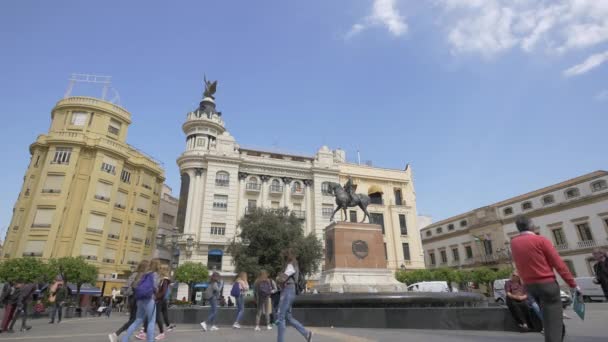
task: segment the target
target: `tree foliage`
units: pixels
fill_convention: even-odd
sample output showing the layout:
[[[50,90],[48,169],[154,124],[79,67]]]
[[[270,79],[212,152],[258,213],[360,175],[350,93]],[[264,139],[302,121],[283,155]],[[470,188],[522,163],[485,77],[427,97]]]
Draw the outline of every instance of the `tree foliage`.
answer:
[[[5,281],[30,283],[35,282],[44,282],[48,280],[48,267],[39,258],[26,257],[22,258],[18,258],[5,260],[0,265],[0,278]]]
[[[292,248],[297,254],[301,274],[311,274],[318,271],[320,262],[323,258],[322,243],[313,233],[305,237],[301,220],[285,208],[277,210],[259,209],[251,211],[239,221],[240,233],[228,249],[233,258],[237,272],[246,271],[252,279],[257,276],[262,269],[266,270],[273,276],[279,273],[284,266],[281,252],[288,248]]]
[[[97,267],[89,263],[82,257],[61,257],[63,258],[51,259],[49,262],[47,268],[47,278],[53,279],[60,275],[66,284],[69,283],[76,285],[76,295],[78,299],[80,294],[81,286],[86,283],[94,284],[96,282],[98,275],[98,271]]]
[[[190,262],[185,262],[177,267],[175,271],[175,279],[179,282],[190,284],[198,283],[199,282],[203,282],[207,280],[209,275],[207,267],[206,267],[200,263]]]
[[[413,270],[411,271],[401,270],[396,273],[396,279],[401,282],[410,285],[418,282],[429,281],[445,281],[449,284],[456,283],[466,286],[470,282],[474,282],[481,285],[487,286],[490,291],[495,280],[509,278],[512,271],[512,267],[502,268],[496,271],[486,267],[482,267],[469,270],[458,270],[447,268],[441,268],[430,270]]]

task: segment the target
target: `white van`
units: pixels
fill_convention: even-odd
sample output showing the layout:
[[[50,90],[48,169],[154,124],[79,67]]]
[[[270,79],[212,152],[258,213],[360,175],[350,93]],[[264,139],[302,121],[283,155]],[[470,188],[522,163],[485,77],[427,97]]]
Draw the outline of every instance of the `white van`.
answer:
[[[410,285],[407,288],[408,291],[417,292],[450,292],[450,290],[447,281],[428,281],[426,282],[421,282]],[[453,286],[452,288],[452,292],[458,292],[457,288]]]
[[[583,299],[588,302],[596,300],[603,301],[605,298],[604,294],[600,285],[593,282],[596,277],[579,277],[574,279],[579,287],[580,287],[583,294]]]

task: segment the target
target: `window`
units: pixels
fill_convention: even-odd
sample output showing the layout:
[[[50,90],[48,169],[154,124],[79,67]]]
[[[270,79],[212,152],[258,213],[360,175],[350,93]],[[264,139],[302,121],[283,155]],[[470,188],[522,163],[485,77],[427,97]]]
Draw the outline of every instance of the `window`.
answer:
[[[455,229],[455,228],[454,224],[449,224],[447,228],[449,232],[450,231],[451,231]]]
[[[441,263],[443,264],[447,263],[447,254],[446,250],[442,250],[440,251]]]
[[[225,223],[211,223],[210,234],[213,235],[225,235],[226,226]]]
[[[89,260],[97,260],[98,249],[98,245],[86,244],[86,243],[81,245],[81,251],[80,255]]]
[[[484,242],[483,243],[486,256],[487,255],[491,255],[493,254],[492,241],[493,240],[486,239],[482,241]]]
[[[435,265],[436,263],[435,254],[433,253],[429,253],[430,263],[431,265]]]
[[[87,120],[87,116],[88,116],[86,112],[73,112],[71,116],[71,125],[76,126],[83,126],[85,125]]]
[[[459,224],[460,224],[460,227],[466,227],[468,224],[469,223],[465,220],[461,220]]]
[[[120,177],[121,181],[125,183],[130,184],[131,172],[123,169]]]
[[[565,258],[564,262],[570,271],[572,273],[573,277],[577,277],[577,274],[573,263],[572,260],[566,260]]]
[[[532,203],[529,201],[522,203],[522,210],[528,210],[532,209]]]
[[[152,183],[152,176],[145,172],[142,172],[141,177],[141,186],[145,188],[151,190],[152,188],[150,184]]]
[[[143,242],[146,236],[146,229],[144,225],[136,223],[133,228],[132,234],[131,236],[131,240],[135,242]]]
[[[112,249],[107,249],[104,251],[104,255],[103,262],[106,263],[115,263],[115,260],[116,250]]]
[[[542,198],[542,201],[544,205],[548,205],[554,203],[554,196],[552,195],[547,195]]]
[[[218,173],[217,171],[215,182],[216,186],[224,187],[228,187],[229,185],[229,176],[228,172],[223,171],[219,171]]]
[[[94,213],[90,213],[86,230],[88,231],[86,232],[99,233],[103,233],[103,231],[105,220],[105,216],[100,214]]]
[[[471,259],[473,258],[473,254],[472,247],[470,246],[465,246],[465,251],[466,257],[467,259]]]
[[[510,207],[506,207],[508,208],[503,209],[503,213],[505,216],[513,214],[513,209]]]
[[[51,226],[55,210],[54,208],[38,208],[36,211],[33,223],[32,224],[32,228],[50,228]]]
[[[140,196],[137,197],[136,201],[136,205],[135,205],[137,212],[144,214],[148,214],[150,199],[145,197],[140,195]]]
[[[115,173],[115,167],[116,161],[110,158],[106,157],[105,156],[101,166],[101,170],[110,174],[114,175]]]
[[[49,174],[46,178],[43,186],[42,193],[60,193],[64,179],[64,175],[59,175]]]
[[[292,185],[292,193],[297,194],[302,194],[303,192],[303,188],[301,183],[297,181],[295,181]]]
[[[69,164],[70,159],[72,151],[72,148],[58,148],[60,147],[56,148],[53,160],[50,162],[53,164]]]
[[[37,157],[36,155],[36,160],[34,164],[34,167],[38,167],[40,159],[40,155],[38,155]]]
[[[117,220],[112,220],[110,223],[108,231],[108,238],[113,239],[119,239],[122,227],[122,222]]]
[[[228,196],[226,195],[214,195],[213,206],[214,210],[219,210],[226,211],[227,209]]]
[[[112,185],[101,181],[97,183],[95,198],[96,199],[108,202],[110,199],[110,194],[112,189]]]
[[[278,201],[271,201],[271,208],[274,209],[279,209],[280,207],[280,202]]]
[[[398,188],[394,190],[395,200],[395,204],[397,205],[401,205],[403,204],[402,195],[401,189]]]
[[[111,118],[108,128],[108,132],[111,134],[115,135],[119,135],[121,124],[119,121],[112,119]]]
[[[356,210],[352,210],[350,211],[349,212],[349,216],[350,222],[355,222],[356,224],[357,220],[357,212]]]
[[[580,224],[576,224],[576,227],[580,237],[581,241],[592,241],[593,239],[592,233],[588,223],[582,223]]]
[[[404,258],[404,260],[409,261],[411,260],[410,252],[409,243],[402,243],[402,247]]]
[[[427,232],[426,230],[426,236],[429,237],[432,235],[432,231],[428,230]]]
[[[127,193],[120,191],[118,191],[117,194],[115,205],[116,208],[125,209],[126,207],[127,197]]]
[[[213,249],[208,252],[208,264],[207,266],[209,270],[221,270],[222,266],[223,251],[219,249]]]
[[[171,225],[173,225],[175,221],[175,216],[165,213],[163,213],[162,218],[162,222]]]
[[[460,261],[459,260],[459,252],[458,248],[454,248],[452,249],[453,259],[456,262]]]
[[[255,177],[251,177],[248,182],[247,181],[246,188],[247,190],[260,191],[261,187],[261,184],[259,184],[258,179]]]
[[[438,227],[437,229],[436,227],[436,233],[438,234],[442,233],[442,227]]]
[[[25,248],[23,254],[23,256],[34,256],[41,257],[43,254],[44,247],[45,245],[45,241],[41,241],[39,240],[33,241],[31,240],[26,242]]]
[[[270,192],[275,193],[282,193],[283,189],[283,188],[281,185],[279,180],[275,179],[274,178],[271,182],[270,188]]]
[[[252,208],[252,209],[257,207],[257,200],[249,199],[248,202],[248,206],[246,207],[251,208]]]
[[[408,235],[406,219],[406,216],[403,214],[399,214],[399,218],[400,230],[401,235]]]
[[[574,198],[579,196],[579,189],[577,188],[572,188],[565,191],[565,197],[568,199]]]
[[[382,230],[382,234],[385,234],[384,218],[382,213],[370,213],[370,223],[374,224],[378,224],[380,225]]]
[[[325,195],[330,196],[331,194],[330,193],[329,182],[323,182],[321,185],[321,191],[323,195]]]
[[[322,214],[323,218],[330,218],[333,213],[334,210],[333,205],[324,204],[322,207]]]
[[[565,235],[562,228],[556,228],[558,229],[553,229],[552,232],[554,240],[556,246],[565,246],[566,244],[566,240]]]
[[[605,189],[608,188],[607,182],[604,180],[598,180],[600,181],[593,182],[591,185],[592,192],[600,191]]]
[[[375,204],[382,205],[383,203],[382,193],[378,192],[370,194],[369,193],[370,203],[371,204]]]

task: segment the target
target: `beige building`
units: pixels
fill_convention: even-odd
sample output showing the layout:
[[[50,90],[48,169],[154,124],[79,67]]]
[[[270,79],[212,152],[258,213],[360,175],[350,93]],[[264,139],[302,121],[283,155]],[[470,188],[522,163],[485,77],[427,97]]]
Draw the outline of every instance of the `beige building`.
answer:
[[[14,213],[5,239],[4,258],[31,256],[45,259],[67,256],[82,256],[100,268],[100,278],[111,279],[132,268],[143,258],[151,256],[156,231],[160,193],[164,179],[163,170],[157,162],[126,143],[127,129],[131,121],[131,115],[123,108],[109,102],[89,97],[68,97],[59,101],[51,112],[51,124],[48,134],[39,136],[30,147],[31,161],[25,174],[22,188],[14,208]]]
[[[427,267],[450,267],[467,268],[484,265],[496,268],[508,265],[510,261],[510,239],[518,233],[514,223],[517,214],[524,214],[532,219],[537,233],[551,240],[568,266],[575,276],[589,276],[593,275],[591,252],[595,247],[608,247],[608,171],[597,171],[477,209],[431,224],[421,230],[422,241]]]
[[[177,261],[178,257],[176,254],[176,246],[171,242],[175,237],[179,233],[176,228],[176,219],[178,208],[178,199],[172,195],[172,190],[168,185],[164,184],[161,193],[158,220],[157,239],[160,243],[155,244],[155,250],[152,258],[158,258],[164,263],[169,265]]]

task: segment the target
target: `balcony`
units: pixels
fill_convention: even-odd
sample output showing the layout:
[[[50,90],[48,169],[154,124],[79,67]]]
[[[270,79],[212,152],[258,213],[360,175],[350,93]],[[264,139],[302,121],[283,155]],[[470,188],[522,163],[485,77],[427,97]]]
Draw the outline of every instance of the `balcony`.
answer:
[[[25,252],[21,255],[23,256],[40,257],[42,256],[42,252]]]
[[[125,209],[127,207],[123,204],[117,203],[115,203],[114,207],[117,208],[121,209]]]
[[[305,194],[304,188],[292,188],[291,193],[292,196],[295,197],[303,197]]]
[[[148,214],[148,210],[140,208],[137,208],[136,211],[143,214]]]
[[[110,239],[118,240],[121,237],[117,234],[109,234],[107,235],[109,240]]]
[[[250,193],[259,193],[261,190],[261,184],[259,183],[246,183],[246,191]]]
[[[247,206],[249,207],[245,207],[245,215],[251,214],[253,212],[258,209],[258,207],[252,206]]]
[[[560,251],[564,251],[569,249],[569,247],[567,243],[563,243],[565,244],[555,245],[556,250]]]
[[[223,179],[216,179],[215,181],[215,185],[219,187],[228,187],[229,185],[229,180]]]
[[[586,240],[584,241],[579,241],[577,244],[578,248],[593,248],[598,246],[595,240]]]
[[[97,256],[91,255],[81,255],[84,259],[89,260],[97,260]]]
[[[306,212],[303,210],[292,210],[291,212],[298,218],[304,220],[306,216]]]
[[[283,186],[279,185],[270,185],[270,194],[273,195],[279,195],[279,196],[283,194]]]
[[[106,197],[102,195],[95,195],[94,198],[101,201],[109,202],[110,200],[110,198],[108,197]]]
[[[142,243],[143,241],[143,239],[141,238],[135,237],[133,237],[131,238],[132,242]]]
[[[108,263],[112,264],[115,263],[115,259],[104,258],[102,261],[104,262],[102,263]]]

